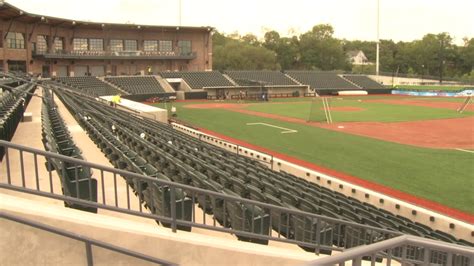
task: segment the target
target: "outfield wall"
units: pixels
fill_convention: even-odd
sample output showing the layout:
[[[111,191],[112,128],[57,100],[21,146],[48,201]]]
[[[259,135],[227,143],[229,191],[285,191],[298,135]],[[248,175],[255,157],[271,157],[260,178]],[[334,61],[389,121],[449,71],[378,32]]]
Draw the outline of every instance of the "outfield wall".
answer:
[[[462,97],[473,96],[474,92],[473,90],[465,90],[456,92],[454,91],[431,91],[427,90],[425,91],[405,90],[392,90],[392,94],[397,95],[421,96],[444,97]]]
[[[173,128],[202,140],[218,147],[258,160],[263,164],[276,171],[284,171],[319,185],[341,193],[354,198],[362,202],[369,203],[375,207],[384,209],[396,215],[402,216],[414,221],[428,226],[434,229],[448,233],[458,238],[474,243],[474,225],[450,217],[398,199],[389,196],[358,185],[353,184],[333,176],[328,175],[318,171],[292,163],[276,157],[270,154],[262,152],[229,142],[222,139],[176,123],[172,123]]]

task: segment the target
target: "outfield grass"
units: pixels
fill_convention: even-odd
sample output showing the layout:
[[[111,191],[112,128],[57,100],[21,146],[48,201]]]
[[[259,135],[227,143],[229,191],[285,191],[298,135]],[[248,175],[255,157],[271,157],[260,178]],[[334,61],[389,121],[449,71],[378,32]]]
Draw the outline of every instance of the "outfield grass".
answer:
[[[400,105],[381,103],[367,102],[364,100],[345,98],[332,98],[330,101],[330,107],[354,107],[360,109],[360,111],[353,111],[349,112],[336,110],[331,112],[332,116],[334,122],[396,122],[413,121],[437,119],[458,118],[472,115],[472,112],[465,112],[460,114],[453,110],[437,108],[432,108],[417,106]],[[317,102],[312,105],[310,101],[287,104],[253,104],[245,108],[249,110],[297,118],[305,120],[317,121],[323,119],[324,113],[322,106],[318,100],[314,100]]]
[[[207,110],[178,108],[178,117],[187,123],[204,128],[285,154],[325,167],[340,171],[351,175],[421,197],[470,213],[474,213],[474,154],[452,150],[431,149],[421,148],[393,143],[296,124],[264,118],[256,117],[224,110],[212,109]],[[246,123],[262,122],[287,128],[298,130],[296,134],[281,134],[278,129],[260,126],[247,126]]]

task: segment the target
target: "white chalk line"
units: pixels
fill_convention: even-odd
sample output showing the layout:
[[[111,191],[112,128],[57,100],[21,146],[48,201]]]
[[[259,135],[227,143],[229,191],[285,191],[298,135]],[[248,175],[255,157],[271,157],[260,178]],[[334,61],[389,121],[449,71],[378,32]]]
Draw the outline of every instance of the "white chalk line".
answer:
[[[458,149],[454,149],[456,150],[470,153],[474,153],[474,151],[468,150],[457,148]]]
[[[273,125],[265,123],[257,122],[259,123],[247,123],[246,125],[250,126],[253,125],[262,125],[266,126],[280,129],[285,130],[280,133],[282,134],[292,133],[296,133],[299,131],[295,130],[286,128]]]

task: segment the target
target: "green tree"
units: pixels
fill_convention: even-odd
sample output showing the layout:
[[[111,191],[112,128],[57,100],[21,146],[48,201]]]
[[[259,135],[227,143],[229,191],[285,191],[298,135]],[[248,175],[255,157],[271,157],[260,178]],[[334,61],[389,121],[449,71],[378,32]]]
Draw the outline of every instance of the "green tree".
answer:
[[[270,50],[274,51],[277,57],[277,61],[279,65],[282,69],[297,69],[299,64],[300,55],[299,54],[299,41],[296,36],[290,37],[285,37],[281,38],[278,32],[274,31],[265,32],[263,46]]]
[[[300,36],[299,44],[301,56],[301,62],[305,68],[310,69],[332,70],[337,69],[351,69],[343,49],[341,41],[333,37],[334,30],[331,25],[327,24],[313,26],[312,30],[305,33]]]
[[[269,70],[279,69],[276,58],[276,54],[270,50],[257,44],[256,37],[254,39],[250,34],[243,37],[237,37],[234,35],[226,36],[216,32],[213,36],[213,42],[216,37],[217,39],[217,44],[213,43],[213,63],[214,69],[222,71],[225,70],[260,70],[264,69]]]

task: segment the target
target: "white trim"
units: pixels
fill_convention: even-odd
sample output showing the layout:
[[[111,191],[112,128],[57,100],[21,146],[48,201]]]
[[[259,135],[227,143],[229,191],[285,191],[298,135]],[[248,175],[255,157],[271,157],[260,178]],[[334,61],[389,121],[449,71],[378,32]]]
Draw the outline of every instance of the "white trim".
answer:
[[[281,129],[285,130],[281,132],[281,134],[292,133],[296,133],[299,131],[295,130],[286,128],[273,125],[265,123],[259,122],[255,123],[247,123],[246,125],[250,126],[253,125],[262,125],[275,128]]]

